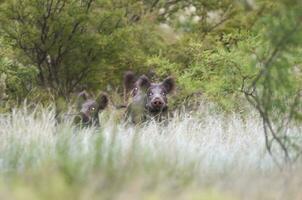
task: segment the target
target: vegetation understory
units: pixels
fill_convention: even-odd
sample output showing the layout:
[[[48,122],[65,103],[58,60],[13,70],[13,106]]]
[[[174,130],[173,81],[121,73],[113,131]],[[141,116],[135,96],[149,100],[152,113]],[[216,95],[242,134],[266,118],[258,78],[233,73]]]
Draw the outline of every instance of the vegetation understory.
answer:
[[[25,105],[21,108],[13,110],[11,114],[0,116],[0,199],[137,199],[277,199],[302,199],[301,184],[302,164],[300,159],[293,164],[280,170],[266,150],[263,135],[262,123],[258,115],[252,112],[244,117],[237,114],[224,114],[213,109],[209,106],[201,106],[194,112],[179,111],[167,124],[162,124],[151,121],[141,125],[131,125],[121,122],[117,123],[118,110],[105,110],[100,116],[100,127],[79,128],[72,123],[72,115],[67,115],[61,123],[56,122],[54,109],[39,107],[33,111]],[[291,133],[301,137],[301,127],[290,128]]]

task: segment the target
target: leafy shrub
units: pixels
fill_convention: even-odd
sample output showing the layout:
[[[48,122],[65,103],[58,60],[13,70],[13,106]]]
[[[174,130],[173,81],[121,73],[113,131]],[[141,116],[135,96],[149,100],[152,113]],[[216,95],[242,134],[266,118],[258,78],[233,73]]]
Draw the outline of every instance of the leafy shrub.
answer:
[[[36,86],[36,82],[35,82],[38,71],[36,67],[34,66],[25,66],[22,64],[15,61],[10,60],[6,58],[0,58],[0,65],[1,81],[2,99],[8,99],[6,98],[13,99],[18,99],[19,101],[23,101],[24,99],[31,90]]]

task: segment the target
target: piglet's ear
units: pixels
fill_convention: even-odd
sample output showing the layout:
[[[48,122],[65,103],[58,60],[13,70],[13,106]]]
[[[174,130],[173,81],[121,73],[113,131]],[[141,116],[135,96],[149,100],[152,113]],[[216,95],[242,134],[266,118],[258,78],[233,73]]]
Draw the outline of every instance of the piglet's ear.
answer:
[[[83,91],[78,94],[77,101],[77,108],[80,109],[81,109],[83,103],[89,98],[89,95],[85,90]]]
[[[108,95],[102,92],[98,95],[97,99],[98,100],[96,100],[99,105],[100,110],[102,110],[106,108],[108,104],[109,100]]]
[[[173,91],[175,87],[175,82],[174,78],[170,77],[167,78],[161,83],[162,85],[165,89],[167,93],[169,93]]]
[[[148,89],[151,85],[151,83],[148,77],[144,75],[143,75],[139,77],[138,82],[138,86],[144,89]]]
[[[85,90],[81,92],[78,94],[78,99],[80,100],[84,100],[84,101],[88,99],[89,97],[89,95]]]
[[[123,81],[125,89],[128,91],[129,91],[133,88],[136,81],[136,79],[134,73],[131,71],[127,71],[124,75]]]

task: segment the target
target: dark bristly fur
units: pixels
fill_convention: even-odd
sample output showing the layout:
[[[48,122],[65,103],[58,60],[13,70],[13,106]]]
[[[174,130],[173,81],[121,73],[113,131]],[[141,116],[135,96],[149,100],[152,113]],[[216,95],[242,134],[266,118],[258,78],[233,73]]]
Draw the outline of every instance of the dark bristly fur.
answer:
[[[124,81],[123,80],[124,90],[124,104],[127,104],[128,95],[132,87],[135,83],[136,82],[136,78],[134,73],[130,71],[127,71],[124,75],[123,79]]]

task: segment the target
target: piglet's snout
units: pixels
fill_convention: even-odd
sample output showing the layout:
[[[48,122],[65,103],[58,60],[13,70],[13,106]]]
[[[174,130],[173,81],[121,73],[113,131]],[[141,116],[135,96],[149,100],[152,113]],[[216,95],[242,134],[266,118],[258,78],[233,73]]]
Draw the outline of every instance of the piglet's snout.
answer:
[[[87,113],[83,112],[80,112],[81,117],[83,122],[86,123],[90,121],[90,117]]]

